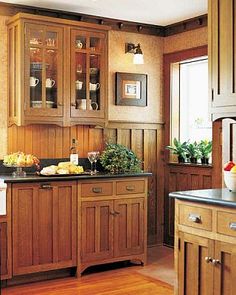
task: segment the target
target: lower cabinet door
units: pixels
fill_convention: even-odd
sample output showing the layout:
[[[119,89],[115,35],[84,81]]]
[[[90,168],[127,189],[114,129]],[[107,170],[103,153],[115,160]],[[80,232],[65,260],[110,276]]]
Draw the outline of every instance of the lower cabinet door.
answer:
[[[8,226],[7,222],[0,222],[0,253],[1,257],[0,258],[1,260],[0,277],[1,280],[11,278],[11,260],[9,260],[11,256],[11,255],[9,252],[9,239],[11,238],[9,233]]]
[[[13,220],[13,274],[17,275],[45,271],[53,269],[57,269],[76,265],[76,182],[54,182],[56,183],[37,184],[39,183],[23,184],[15,184],[13,187],[13,212],[12,216]]]
[[[120,199],[114,201],[114,210],[115,214],[114,223],[114,253],[115,257],[120,257],[130,255],[140,254],[144,252],[145,235],[144,228],[146,231],[146,219],[144,213],[145,210],[144,205],[144,198],[128,198],[126,199]]]
[[[104,259],[108,259],[113,257],[113,220],[114,216],[113,207],[113,201],[83,201],[81,207],[82,212],[81,233],[81,257],[82,263],[87,262],[99,261]]]
[[[215,255],[216,263],[214,269],[214,275],[215,273],[214,282],[214,288],[215,292],[214,295],[234,295],[236,291],[236,246],[235,244],[225,243],[217,241],[215,243]]]
[[[209,239],[198,236],[180,232],[179,235],[179,242],[178,265],[178,279],[179,285],[177,286],[178,290],[175,294],[182,295],[213,295],[213,272],[214,266],[210,261],[214,254],[214,241]]]

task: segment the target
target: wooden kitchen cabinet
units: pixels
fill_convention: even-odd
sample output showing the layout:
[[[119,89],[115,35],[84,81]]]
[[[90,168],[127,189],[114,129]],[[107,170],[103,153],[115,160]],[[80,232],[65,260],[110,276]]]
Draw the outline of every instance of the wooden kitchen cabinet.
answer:
[[[120,257],[128,255],[142,254],[144,251],[144,219],[145,205],[144,198],[126,198],[128,199],[114,200],[114,211],[115,215],[114,224],[114,257]]]
[[[105,125],[105,110],[107,95],[107,32],[110,28],[105,26],[41,16],[19,13],[8,21],[9,67],[9,125],[15,124],[19,126],[23,125],[40,123],[45,124],[56,124],[62,126],[68,126],[76,124],[94,124]]]
[[[1,215],[0,218],[0,251],[1,259],[0,278],[1,280],[10,279],[12,276],[12,254],[11,256],[12,246],[11,225],[11,190],[8,186],[7,191],[6,215]]]
[[[71,32],[71,94],[70,109],[71,119],[74,123],[81,122],[85,122],[84,119],[90,122],[104,121],[105,112],[106,82],[105,76],[106,68],[106,52],[107,34],[97,31],[85,31],[76,29],[72,29]]]
[[[235,117],[236,113],[236,64],[235,60],[236,50],[236,19],[235,0],[209,0],[208,14],[209,34],[209,82],[210,110],[213,120],[223,117]]]
[[[12,226],[13,248],[13,275],[18,275],[38,272],[75,266],[77,265],[76,252],[76,241],[77,237],[76,226],[76,202],[77,198],[76,193],[76,182],[70,181],[65,182],[39,183],[31,183],[13,184],[12,189],[12,202],[13,222]]]
[[[81,217],[82,221],[81,228],[81,244],[82,262],[91,261],[101,261],[105,259],[113,258],[113,217],[111,214],[113,211],[113,201],[108,200],[106,201],[82,202],[82,206]]]
[[[120,180],[101,181],[85,182],[79,185],[79,194],[81,197],[81,218],[79,214],[79,227],[81,246],[78,265],[79,265],[78,273],[83,272],[88,266],[99,264],[125,260],[130,260],[134,259],[146,264],[147,232],[147,212],[146,208],[147,196],[147,180],[145,179],[119,179]]]
[[[230,227],[230,223],[236,223],[236,210],[234,209],[208,205],[198,204],[185,201],[176,200],[176,225],[175,248],[175,264],[177,275],[177,283],[175,289],[175,295],[203,294],[212,295],[233,295],[236,288],[236,282],[235,278],[236,270],[236,233],[234,229]]]

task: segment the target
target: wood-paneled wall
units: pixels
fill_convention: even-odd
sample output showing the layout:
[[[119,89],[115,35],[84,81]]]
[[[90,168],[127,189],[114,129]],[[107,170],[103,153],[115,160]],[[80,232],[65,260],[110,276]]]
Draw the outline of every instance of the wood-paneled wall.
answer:
[[[12,126],[8,128],[8,153],[21,150],[27,153],[32,153],[41,158],[59,158],[68,157],[72,137],[78,139],[79,157],[87,157],[88,150],[103,150],[106,142],[112,142],[122,144],[132,149],[143,162],[143,166],[144,170],[152,172],[153,176],[149,178],[148,216],[148,244],[154,244],[161,243],[163,238],[164,190],[164,155],[163,151],[164,131],[163,124],[158,124],[154,129],[146,129],[132,125],[118,125],[114,127],[105,129],[86,126],[76,126],[63,128],[52,125],[36,125],[20,127]]]

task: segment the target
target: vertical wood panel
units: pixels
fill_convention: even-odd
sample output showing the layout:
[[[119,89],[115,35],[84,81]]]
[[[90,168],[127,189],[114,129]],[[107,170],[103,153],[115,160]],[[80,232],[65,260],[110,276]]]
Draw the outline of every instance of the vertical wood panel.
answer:
[[[117,143],[120,144],[121,144],[129,148],[131,147],[131,130],[129,129],[117,129]]]
[[[155,130],[144,130],[144,169],[153,173],[152,177],[149,178],[148,187],[149,194],[148,201],[148,241],[151,245],[157,242],[155,239],[157,238],[157,181],[156,183],[157,177],[157,149],[156,145],[157,139],[157,131]]]
[[[141,160],[143,159],[143,155],[144,149],[143,144],[143,130],[139,130],[133,129],[135,130],[131,130],[131,149],[136,153],[137,157]]]

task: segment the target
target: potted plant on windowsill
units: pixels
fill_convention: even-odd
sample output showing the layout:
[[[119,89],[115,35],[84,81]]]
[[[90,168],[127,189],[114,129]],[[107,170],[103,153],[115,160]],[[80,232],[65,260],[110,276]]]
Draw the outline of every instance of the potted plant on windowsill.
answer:
[[[177,155],[179,164],[180,163],[184,163],[186,160],[186,154],[187,142],[185,142],[181,143],[180,141],[175,138],[174,137],[173,144],[173,145],[166,146],[166,149],[168,149],[173,152],[172,153]]]
[[[204,140],[203,140],[199,143],[198,147],[200,155],[202,165],[203,164],[209,164],[209,159],[211,155],[212,151],[212,141]]]
[[[192,143],[188,143],[187,146],[187,158],[189,158],[190,162],[194,164],[197,164],[198,159],[200,158],[200,154],[198,145],[196,141]]]

